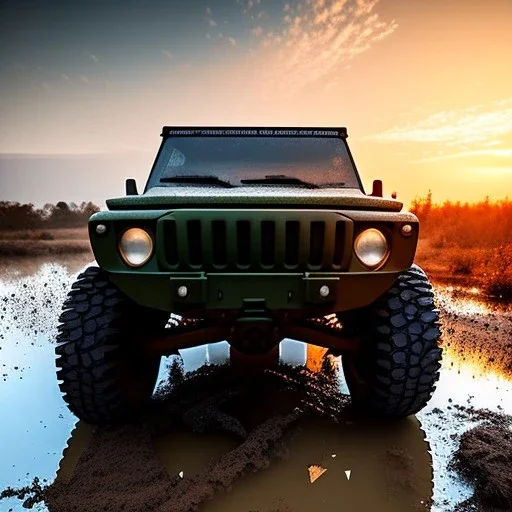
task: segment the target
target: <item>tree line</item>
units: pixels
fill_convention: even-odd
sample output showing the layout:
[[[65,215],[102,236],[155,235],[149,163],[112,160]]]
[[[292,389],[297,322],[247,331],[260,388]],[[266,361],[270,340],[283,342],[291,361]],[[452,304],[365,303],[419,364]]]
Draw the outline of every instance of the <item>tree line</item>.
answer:
[[[81,227],[86,226],[89,218],[92,214],[97,212],[101,209],[92,202],[83,202],[79,205],[73,202],[68,203],[61,200],[55,204],[47,203],[41,208],[35,208],[34,203],[22,204],[18,202],[6,201],[0,201],[0,230],[52,229],[53,228],[64,228]]]
[[[420,236],[428,238],[437,246],[478,247],[496,247],[512,243],[512,201],[507,198],[503,200],[492,201],[487,197],[481,201],[474,203],[466,203],[446,201],[442,203],[433,203],[431,191],[423,198],[415,198],[409,209],[420,219]]]

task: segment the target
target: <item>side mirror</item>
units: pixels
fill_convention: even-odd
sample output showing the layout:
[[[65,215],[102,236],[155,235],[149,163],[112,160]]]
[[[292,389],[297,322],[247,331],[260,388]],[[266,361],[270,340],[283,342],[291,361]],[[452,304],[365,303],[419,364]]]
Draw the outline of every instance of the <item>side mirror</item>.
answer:
[[[371,196],[379,197],[383,197],[383,190],[382,181],[380,180],[374,180],[373,183],[373,187],[372,191]]]
[[[137,187],[135,179],[129,178],[130,179],[126,179],[126,194],[127,196],[134,195],[138,195]]]

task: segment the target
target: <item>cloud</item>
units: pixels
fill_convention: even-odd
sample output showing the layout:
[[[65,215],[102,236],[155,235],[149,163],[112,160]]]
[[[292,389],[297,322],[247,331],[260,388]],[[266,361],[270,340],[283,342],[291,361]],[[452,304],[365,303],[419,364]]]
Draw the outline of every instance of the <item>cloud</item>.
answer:
[[[459,147],[469,144],[482,143],[492,144],[496,138],[505,134],[512,134],[512,97],[495,102],[488,106],[480,105],[472,106],[464,109],[443,111],[436,113],[416,122],[394,127],[384,132],[366,137],[367,140],[374,140],[380,142],[406,142],[429,143],[442,143],[446,146]]]
[[[233,37],[229,37],[228,40],[229,44],[232,46],[236,46],[236,41]]]
[[[99,58],[95,55],[90,52],[86,51],[85,50],[84,54],[95,63],[99,62]]]
[[[214,27],[218,26],[217,25],[217,22],[215,20],[211,19],[208,20],[209,26]]]
[[[163,55],[169,59],[170,61],[173,57],[173,56],[171,52],[166,50],[161,50]]]
[[[254,27],[251,31],[252,35],[253,35],[257,37],[261,36],[263,33],[263,28],[260,26],[256,26],[258,27]]]
[[[484,176],[484,178],[488,178],[492,176],[501,178],[503,176],[507,178],[512,175],[512,165],[508,167],[477,167],[475,170]]]
[[[69,81],[70,79],[70,78],[67,74],[63,73],[60,75],[63,80]]]
[[[327,81],[340,70],[346,67],[352,59],[364,52],[370,50],[372,46],[392,34],[398,26],[394,20],[384,22],[374,10],[379,0],[329,0],[319,1],[307,0],[303,2],[289,2],[283,7],[284,14],[281,25],[269,27],[262,25],[262,30],[267,34],[261,41],[263,77],[261,82],[263,89],[273,96],[277,93],[289,95],[316,82]]]
[[[207,7],[206,9],[206,13],[209,15],[213,14],[212,13],[211,9],[209,8],[211,7]]]
[[[415,160],[411,163],[424,163],[437,161],[449,159],[454,159],[472,157],[484,156],[488,156],[498,158],[512,158],[512,149],[503,148],[499,149],[478,149],[463,151],[459,151],[454,153],[450,153],[442,154]]]

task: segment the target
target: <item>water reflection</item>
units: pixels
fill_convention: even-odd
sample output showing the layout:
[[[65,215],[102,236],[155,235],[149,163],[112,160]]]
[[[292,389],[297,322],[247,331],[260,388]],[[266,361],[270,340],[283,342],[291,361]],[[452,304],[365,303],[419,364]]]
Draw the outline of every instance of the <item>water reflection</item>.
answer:
[[[432,470],[428,444],[418,421],[413,417],[397,424],[368,424],[336,425],[326,421],[312,420],[301,422],[297,431],[289,441],[289,454],[286,459],[274,462],[264,471],[251,474],[236,482],[230,493],[221,493],[201,507],[203,511],[278,510],[308,511],[318,509],[329,511],[347,510],[409,512],[413,510],[428,509],[426,505],[432,494]],[[180,471],[192,475],[205,465],[212,455],[220,455],[233,448],[229,440],[211,436],[197,444],[191,437],[175,432],[156,440],[155,446],[169,473],[176,474]],[[327,470],[314,483],[310,483],[308,467],[314,464]],[[217,453],[212,454],[210,450],[201,450],[203,446],[215,446]],[[350,471],[350,481],[347,477],[346,471]]]
[[[19,486],[28,485],[35,476],[51,481],[55,476],[55,471],[62,453],[63,448],[76,419],[69,411],[61,397],[55,375],[53,348],[45,335],[34,336],[31,342],[16,329],[12,329],[1,341],[0,360],[2,364],[2,373],[6,375],[0,383],[0,400],[1,404],[0,429],[0,489],[10,486]],[[0,502],[1,510],[24,510],[19,501],[11,499]]]
[[[289,449],[286,459],[273,461],[268,468],[236,480],[230,491],[215,494],[213,500],[205,502],[200,509],[205,511],[278,510],[308,511],[317,508],[328,511],[347,510],[409,512],[413,510],[429,510],[428,504],[432,495],[432,461],[425,435],[417,418],[412,417],[397,423],[355,421],[344,425],[336,425],[326,420],[314,419],[302,420],[286,441]],[[239,445],[241,441],[228,434],[195,434],[177,426],[153,438],[153,446],[157,459],[161,461],[172,481],[178,476],[189,479],[201,473],[211,460],[221,458]],[[81,455],[87,452],[86,460],[106,457],[98,452],[100,429],[93,433],[92,428],[79,421],[68,443],[57,478],[61,483],[69,481]],[[128,509],[142,489],[133,486],[117,497],[119,509],[125,504]],[[308,466],[317,465],[326,470],[314,483],[310,483]],[[115,470],[121,477],[131,471],[133,460],[118,460],[127,468],[116,466]],[[89,510],[88,494],[81,496],[83,508]],[[97,498],[91,495],[91,502]]]

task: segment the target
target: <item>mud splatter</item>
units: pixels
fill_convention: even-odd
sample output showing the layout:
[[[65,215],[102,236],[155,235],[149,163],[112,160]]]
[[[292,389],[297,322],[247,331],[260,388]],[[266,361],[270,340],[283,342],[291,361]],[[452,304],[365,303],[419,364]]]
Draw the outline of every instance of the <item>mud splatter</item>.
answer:
[[[45,484],[41,485],[39,477],[35,477],[30,485],[19,488],[8,487],[0,492],[0,499],[13,498],[13,497],[23,501],[23,507],[29,509],[33,508],[33,506],[44,501],[46,497],[46,492],[49,486]]]
[[[37,274],[10,281],[0,281],[0,343],[10,332],[19,331],[27,340],[34,341],[41,335],[51,337],[56,335],[57,331],[58,320],[64,300],[71,287],[73,278],[64,267],[54,264],[44,264]]]

